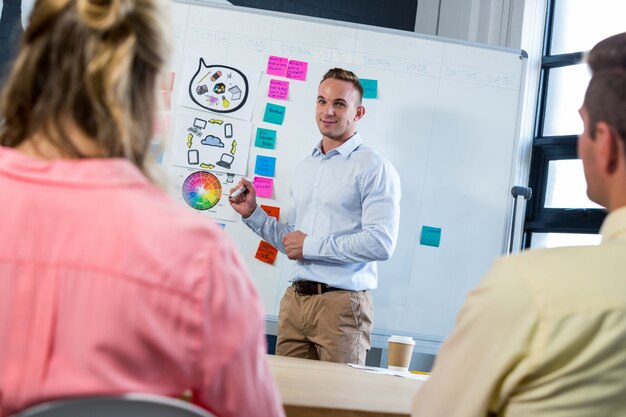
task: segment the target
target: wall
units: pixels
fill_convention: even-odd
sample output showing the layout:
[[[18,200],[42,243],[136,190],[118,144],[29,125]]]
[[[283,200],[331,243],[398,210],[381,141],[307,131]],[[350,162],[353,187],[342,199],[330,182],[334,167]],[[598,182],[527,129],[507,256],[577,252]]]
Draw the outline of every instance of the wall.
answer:
[[[528,49],[529,45],[522,45],[522,33],[525,26],[535,26],[534,16],[526,12],[525,2],[534,8],[545,6],[538,1],[512,0],[417,0],[417,11],[414,32],[509,47]],[[0,64],[5,63],[13,53],[11,46],[17,43],[9,39],[8,25],[2,24],[0,28]],[[25,21],[35,0],[21,0],[22,21]],[[19,12],[19,1],[6,1],[8,11],[16,16]],[[218,3],[229,4],[228,0],[206,0]],[[4,1],[0,0],[0,10],[2,10]],[[530,17],[530,22],[524,21]]]
[[[344,0],[340,1],[332,0],[229,0],[233,5],[275,11],[292,14],[323,18],[353,23],[359,23],[374,26],[412,31],[415,25],[415,20],[417,4],[416,0],[398,0],[382,2],[378,0]]]
[[[521,147],[517,163],[518,168],[516,184],[527,185],[532,145],[532,140],[538,90],[543,37],[547,4],[544,0],[419,0],[416,21],[415,32],[476,42],[522,49],[528,54],[527,72],[525,76],[526,92],[523,106],[520,129],[521,139]],[[514,248],[520,247],[523,216],[518,216],[515,226]],[[518,213],[525,213],[526,200],[522,200],[517,206]]]
[[[525,0],[419,0],[416,21],[415,32],[476,42],[515,48],[521,48],[522,25],[524,16]]]

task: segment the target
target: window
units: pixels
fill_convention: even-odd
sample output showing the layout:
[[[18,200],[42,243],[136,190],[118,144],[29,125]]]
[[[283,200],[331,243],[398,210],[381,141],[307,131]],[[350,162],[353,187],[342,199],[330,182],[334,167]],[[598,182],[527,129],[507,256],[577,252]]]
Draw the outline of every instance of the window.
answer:
[[[550,83],[547,82],[545,111],[543,127],[543,136],[551,136],[574,135],[582,133],[583,127],[583,123],[578,114],[578,110],[583,100],[586,87],[590,78],[590,72],[586,64],[575,65],[546,69]]]
[[[549,29],[551,33],[550,54],[555,55],[589,50],[599,41],[609,36],[622,32],[626,29],[624,18],[626,11],[626,3],[622,0],[553,0],[552,24]]]
[[[529,183],[534,195],[527,206],[524,227],[524,248],[598,244],[600,240],[598,232],[606,213],[604,209],[587,198],[582,162],[577,158],[576,149],[577,137],[584,129],[578,113],[591,74],[583,60],[584,53],[604,38],[626,30],[623,18],[626,8],[626,2],[619,0],[549,0],[544,45],[537,116]]]
[[[544,208],[568,209],[585,208],[602,209],[602,207],[590,200],[586,195],[586,183],[583,171],[582,161],[578,159],[559,159],[548,161],[548,173],[545,193]]]
[[[601,236],[597,234],[585,234],[563,233],[536,233],[532,235],[533,242],[532,246],[550,248],[566,246],[588,246],[600,244]]]

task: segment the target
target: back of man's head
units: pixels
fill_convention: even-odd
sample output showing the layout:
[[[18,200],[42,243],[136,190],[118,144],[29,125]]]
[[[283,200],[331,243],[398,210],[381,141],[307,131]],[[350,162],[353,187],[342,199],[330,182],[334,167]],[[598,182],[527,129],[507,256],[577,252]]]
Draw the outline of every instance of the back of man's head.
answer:
[[[604,70],[620,68],[626,70],[626,32],[625,32],[607,38],[596,44],[588,54],[587,61],[593,73]]]
[[[626,141],[626,70],[614,69],[609,69],[595,72],[590,82],[585,95],[584,106],[587,111],[591,138],[595,137],[596,131],[596,124],[599,122],[605,122],[622,141]]]

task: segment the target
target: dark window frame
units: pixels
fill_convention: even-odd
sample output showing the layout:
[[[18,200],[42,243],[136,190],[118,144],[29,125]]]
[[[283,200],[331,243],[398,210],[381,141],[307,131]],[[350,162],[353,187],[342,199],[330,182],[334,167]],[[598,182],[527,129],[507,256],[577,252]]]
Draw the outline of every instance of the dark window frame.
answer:
[[[533,191],[533,195],[527,205],[525,214],[523,248],[531,248],[532,233],[572,233],[597,234],[606,215],[605,209],[570,209],[546,208],[545,203],[549,165],[550,161],[561,160],[577,159],[577,143],[578,137],[574,135],[552,136],[543,136],[547,102],[547,93],[550,80],[550,71],[555,68],[574,65],[581,63],[584,56],[583,52],[579,52],[551,55],[551,46],[555,8],[557,0],[548,0],[548,7],[546,15],[546,21],[539,87],[530,172],[529,177],[529,185]]]

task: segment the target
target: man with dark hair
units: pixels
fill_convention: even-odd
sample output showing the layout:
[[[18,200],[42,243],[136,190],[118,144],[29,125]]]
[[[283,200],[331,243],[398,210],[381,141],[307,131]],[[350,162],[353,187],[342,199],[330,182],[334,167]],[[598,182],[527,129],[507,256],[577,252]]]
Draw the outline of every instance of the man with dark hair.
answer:
[[[373,307],[369,290],[377,287],[376,262],[388,259],[395,249],[399,220],[400,182],[395,168],[377,152],[364,144],[356,129],[356,124],[366,112],[362,102],[363,89],[355,73],[334,67],[324,75],[318,88],[316,121],[322,137],[310,154],[296,168],[292,182],[292,204],[285,223],[278,222],[257,206],[255,192],[251,183],[244,179],[237,187],[246,187],[246,192],[231,200],[232,207],[242,216],[244,223],[260,236],[296,262],[291,286],[287,288],[280,305],[276,354],[338,362],[364,364],[366,353],[370,346],[370,335],[373,319]]]
[[[626,69],[626,32],[624,32],[605,39],[596,44],[589,53],[587,60],[590,68],[594,73],[603,69],[616,68]]]
[[[610,66],[607,60],[598,61],[580,112],[585,127],[578,141],[578,153],[583,162],[589,198],[607,209],[609,213],[601,227],[602,241],[598,246],[560,248],[530,251],[498,260],[479,286],[469,296],[458,318],[456,327],[441,348],[430,379],[419,391],[414,401],[413,417],[544,416],[615,416],[626,416],[626,273],[626,100],[626,72],[617,62],[626,63],[626,50],[621,48],[623,56],[612,56]]]

